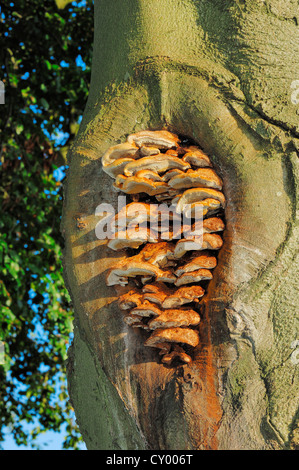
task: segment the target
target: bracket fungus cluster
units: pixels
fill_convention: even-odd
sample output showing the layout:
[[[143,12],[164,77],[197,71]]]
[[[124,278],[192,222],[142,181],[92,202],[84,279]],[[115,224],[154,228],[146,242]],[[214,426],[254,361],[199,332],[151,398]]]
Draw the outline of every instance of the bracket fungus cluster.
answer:
[[[129,135],[126,142],[110,147],[102,157],[103,170],[114,180],[113,185],[116,190],[127,195],[129,201],[113,219],[116,235],[108,241],[108,247],[113,250],[127,250],[126,257],[114,265],[107,271],[106,282],[107,286],[122,286],[122,291],[118,289],[118,305],[124,316],[124,322],[134,328],[141,328],[147,331],[149,335],[145,342],[145,346],[157,348],[163,364],[184,363],[191,363],[193,349],[200,343],[197,328],[200,322],[200,305],[208,283],[213,277],[213,270],[217,264],[217,253],[223,243],[221,233],[225,227],[223,220],[225,198],[222,189],[222,181],[213,168],[209,157],[198,147],[166,130],[152,131],[148,130]],[[188,217],[192,222],[187,230],[182,222],[183,217]],[[197,207],[201,210],[202,217],[199,224],[195,217]]]

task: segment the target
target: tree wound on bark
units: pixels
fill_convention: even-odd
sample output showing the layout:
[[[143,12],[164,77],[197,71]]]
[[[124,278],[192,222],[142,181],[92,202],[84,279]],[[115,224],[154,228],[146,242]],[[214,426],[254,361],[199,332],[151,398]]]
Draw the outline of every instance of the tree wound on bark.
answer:
[[[113,237],[107,242],[110,250],[126,250],[126,257],[110,268],[106,276],[106,285],[115,288],[119,298],[118,306],[124,314],[124,322],[134,328],[141,328],[149,332],[149,336],[145,342],[145,346],[157,348],[162,361],[166,366],[192,362],[192,350],[199,344],[198,326],[200,321],[201,302],[209,281],[213,278],[212,270],[217,264],[217,254],[223,244],[220,234],[225,228],[224,221],[225,196],[222,191],[222,181],[212,167],[209,157],[196,145],[187,138],[178,136],[166,130],[151,131],[151,129],[129,135],[126,142],[110,147],[102,157],[103,170],[114,180],[113,187],[130,198],[129,202],[113,219]],[[188,231],[182,222],[184,216],[193,222]],[[199,222],[195,216],[197,207],[201,210],[202,218]],[[134,249],[134,255],[130,254],[129,249]]]

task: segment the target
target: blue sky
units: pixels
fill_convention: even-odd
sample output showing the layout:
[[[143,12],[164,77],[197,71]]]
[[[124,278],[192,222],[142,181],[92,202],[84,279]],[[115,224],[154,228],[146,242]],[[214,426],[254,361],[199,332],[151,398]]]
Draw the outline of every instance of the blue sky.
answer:
[[[40,450],[63,450],[62,445],[65,433],[63,429],[61,433],[49,431],[41,435],[37,438],[36,443],[40,446]],[[5,441],[6,442],[2,443],[3,450],[32,450],[31,446],[18,446],[14,441],[8,429],[7,431]],[[80,445],[80,450],[87,450],[85,444]]]

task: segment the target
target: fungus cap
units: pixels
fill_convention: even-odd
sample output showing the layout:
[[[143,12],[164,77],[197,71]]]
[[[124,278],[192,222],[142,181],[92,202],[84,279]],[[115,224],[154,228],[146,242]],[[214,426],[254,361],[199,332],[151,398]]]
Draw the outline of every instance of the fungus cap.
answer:
[[[190,169],[180,174],[175,175],[167,182],[170,186],[176,189],[190,188],[201,187],[208,187],[220,190],[222,189],[222,180],[218,176],[214,170],[210,168],[201,168],[196,170]]]
[[[186,254],[186,252],[196,250],[207,250],[205,249],[217,250],[221,248],[223,244],[223,240],[218,234],[212,233],[204,233],[200,242],[195,240],[185,239],[178,240],[175,247],[173,256],[177,259],[180,258]]]
[[[174,359],[178,358],[181,362],[188,363],[192,362],[191,356],[187,354],[179,345],[175,345],[173,351],[170,352],[165,354],[162,359],[162,363],[166,364],[168,365],[172,363]]]
[[[175,282],[175,286],[180,286],[192,283],[192,284],[205,280],[211,280],[213,277],[212,273],[207,269],[198,269],[198,270],[190,272],[183,273]]]
[[[156,172],[152,170],[148,169],[143,169],[145,170],[140,170],[135,173],[137,174],[135,174],[137,178],[142,178],[149,179],[153,181],[164,182],[163,178]]]
[[[145,326],[142,322],[142,317],[140,316],[141,317],[129,314],[125,316],[124,317],[124,322],[130,326],[139,326],[143,327]]]
[[[103,171],[108,174],[111,178],[115,179],[118,175],[122,174],[127,164],[135,161],[131,158],[121,158],[104,167],[103,165]]]
[[[221,206],[224,207],[225,203],[225,199],[224,195],[221,191],[211,188],[192,188],[184,191],[177,203],[176,211],[182,212],[185,205],[190,205],[194,203],[200,202],[206,199],[213,199],[220,202]]]
[[[106,282],[107,286],[117,285],[115,284],[126,285],[128,282],[128,278],[133,278],[139,276],[146,276],[151,278],[155,278],[163,276],[163,271],[149,263],[144,262],[137,260],[136,261],[131,258],[121,261],[111,268],[109,270],[106,277]]]
[[[185,172],[179,169],[175,168],[176,169],[172,169],[164,173],[162,177],[161,177],[164,182],[167,182],[173,178],[178,176],[180,175],[184,175],[185,173]],[[188,169],[187,171],[189,171]]]
[[[153,245],[151,244],[146,245],[141,251],[140,255],[144,260],[149,262],[156,266],[163,267],[167,267],[167,266],[172,258],[173,257],[174,247],[173,245],[167,242],[159,242]]]
[[[177,343],[182,343],[190,346],[195,347],[199,344],[199,337],[198,332],[192,329],[188,328],[182,328],[177,327],[173,328],[161,329],[154,330],[150,337],[144,343],[146,346],[157,347],[157,344],[162,343],[168,342]]]
[[[139,152],[139,148],[133,143],[126,142],[111,147],[106,151],[102,157],[102,163],[103,167],[105,167],[109,165],[115,161],[116,160],[124,158],[129,158],[134,159],[139,157],[140,156]]]
[[[149,229],[143,227],[139,227],[137,232],[134,228],[127,228],[129,229],[119,231],[115,233],[115,237],[110,240],[107,245],[110,249],[117,251],[126,248],[132,248],[137,249],[143,244],[147,242],[153,243],[157,243],[158,239],[154,232]]]
[[[154,156],[144,157],[138,160],[130,162],[125,166],[124,171],[124,176],[133,176],[137,171],[149,169],[159,174],[171,169],[176,169],[185,170],[191,168],[189,163],[183,161],[179,158],[171,155],[159,154],[161,155]]]
[[[161,314],[161,310],[154,304],[146,300],[144,300],[142,304],[138,306],[133,308],[130,313],[132,315],[136,315],[140,317],[147,317],[158,316]]]
[[[216,267],[217,263],[217,258],[209,254],[202,254],[191,259],[191,261],[179,267],[175,270],[175,275],[179,277],[183,274],[191,272],[196,271],[199,269],[212,269]]]
[[[141,146],[139,150],[140,156],[147,156],[156,155],[160,153],[160,152],[159,148],[155,147],[143,146]]]
[[[223,231],[225,227],[225,225],[222,219],[218,217],[211,217],[209,218],[208,218],[203,221],[203,225],[204,233],[211,233]]]
[[[119,190],[127,194],[134,194],[145,193],[149,195],[154,195],[165,192],[169,189],[167,183],[159,181],[155,181],[152,179],[142,178],[144,177],[133,176],[127,177],[121,174],[117,175],[117,176],[113,185],[115,189]]]
[[[147,131],[141,131],[134,134],[129,135],[127,139],[128,143],[135,144],[139,147],[146,146],[152,147],[156,147],[160,149],[170,149],[178,146],[179,138],[174,134],[170,132],[165,130],[153,131],[145,130]]]
[[[198,211],[197,213],[197,208],[200,208],[200,211],[203,217],[209,217],[213,214],[215,214],[221,210],[221,202],[215,199],[209,198],[208,198],[201,201],[190,204],[185,205],[182,210],[184,215],[188,218],[192,218],[197,217]],[[180,213],[180,210],[177,211]]]
[[[190,147],[185,150],[187,150],[184,156],[182,157],[183,161],[184,161],[195,167],[212,167],[211,162],[209,157],[201,150],[198,147],[194,146],[190,146]]]
[[[166,297],[163,302],[161,306],[166,309],[172,308],[176,308],[191,302],[196,301],[204,295],[205,291],[201,286],[196,285],[194,286],[184,286],[180,287],[171,295]]]
[[[138,306],[142,304],[143,298],[143,294],[142,294],[136,290],[130,290],[130,291],[123,294],[119,297],[118,301],[118,305],[121,310],[128,310]]]
[[[158,316],[148,322],[148,327],[151,329],[167,328],[171,328],[193,326],[197,326],[200,322],[200,317],[198,313],[191,309],[170,309],[164,311]]]

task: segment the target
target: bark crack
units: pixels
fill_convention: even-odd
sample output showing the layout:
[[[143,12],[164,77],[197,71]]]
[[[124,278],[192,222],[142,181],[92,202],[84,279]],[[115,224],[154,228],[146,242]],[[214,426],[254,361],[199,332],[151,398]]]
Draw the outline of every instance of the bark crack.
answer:
[[[191,65],[186,63],[174,61],[170,57],[164,56],[151,56],[137,62],[135,66],[135,74],[137,78],[140,73],[152,76],[157,75],[161,81],[161,73],[165,71],[173,71],[185,73],[188,75],[202,78],[206,80],[213,86],[219,90],[220,89],[223,94],[237,102],[247,105],[257,116],[278,129],[289,134],[289,136],[299,140],[299,132],[291,128],[284,122],[271,118],[251,104],[241,88],[239,77],[220,65],[214,66],[210,69],[210,59],[204,57],[200,67],[197,65]]]
[[[287,125],[280,121],[277,121],[267,116],[262,112],[252,105],[248,103],[246,99],[245,104],[253,111],[262,119],[268,123],[272,125],[285,132],[288,132],[290,136],[298,140],[299,136],[299,132],[295,131],[288,127]]]

